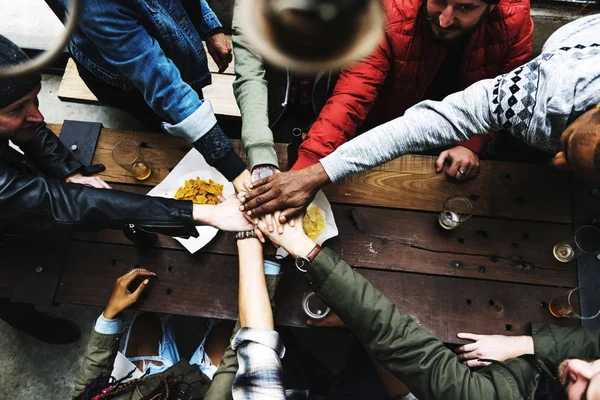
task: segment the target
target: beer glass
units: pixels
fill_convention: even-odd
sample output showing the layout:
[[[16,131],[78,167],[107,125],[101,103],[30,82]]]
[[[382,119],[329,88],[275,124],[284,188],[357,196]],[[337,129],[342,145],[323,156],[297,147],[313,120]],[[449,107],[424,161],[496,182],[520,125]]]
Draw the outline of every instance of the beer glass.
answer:
[[[308,317],[314,320],[319,320],[325,318],[330,312],[330,308],[313,292],[308,292],[303,295],[302,302],[302,306],[303,310]]]
[[[112,158],[115,163],[125,169],[131,172],[136,179],[141,181],[147,179],[151,174],[151,169],[150,164],[146,161],[144,159],[142,151],[136,143],[130,140],[125,140],[117,143],[112,150]]]
[[[450,196],[444,203],[443,208],[438,217],[439,225],[446,230],[450,230],[454,229],[464,222],[471,218],[473,209],[472,204],[468,198],[457,196]]]
[[[592,319],[598,317],[600,313],[597,302],[591,305],[591,309],[584,313],[581,309],[580,297],[585,294],[588,299],[597,299],[598,293],[588,288],[578,287],[568,291],[568,292],[551,300],[549,304],[549,310],[554,317],[562,318]]]
[[[600,230],[594,226],[590,225],[585,225],[578,228],[575,232],[573,238],[563,241],[555,245],[553,249],[553,253],[556,259],[561,262],[568,262],[578,257],[583,254],[594,254],[600,252]]]

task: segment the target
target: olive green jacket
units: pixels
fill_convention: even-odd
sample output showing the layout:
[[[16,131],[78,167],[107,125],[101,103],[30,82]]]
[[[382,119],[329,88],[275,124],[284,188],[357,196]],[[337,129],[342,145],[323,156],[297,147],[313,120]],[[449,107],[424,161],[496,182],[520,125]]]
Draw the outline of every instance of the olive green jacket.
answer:
[[[489,399],[534,399],[540,376],[545,372],[525,357],[509,360],[504,363],[494,363],[476,372],[459,362],[456,355],[441,342],[421,327],[409,316],[399,311],[381,292],[329,249],[323,249],[317,256],[313,265],[307,274],[309,283],[320,298],[330,306],[367,349],[372,353],[381,365],[406,384],[419,400],[436,399],[484,400]],[[567,358],[600,359],[600,330],[535,324],[532,329],[535,351],[535,359],[552,367]]]
[[[153,375],[138,382],[128,390],[114,399],[120,400],[139,400],[157,388],[162,378],[170,375],[179,377],[183,376],[184,382],[191,384],[193,399],[232,399],[231,389],[238,367],[236,352],[229,346],[224,354],[220,365],[213,378],[212,382],[194,365],[190,365],[185,359],[179,362],[161,374]],[[102,376],[109,376],[112,372],[114,361],[118,352],[123,333],[111,335],[102,334],[92,330],[91,336],[86,349],[81,366],[75,379],[74,398],[81,394],[90,383],[95,379]],[[272,302],[280,275],[266,275],[267,288]],[[239,320],[231,337],[233,338],[240,328]]]

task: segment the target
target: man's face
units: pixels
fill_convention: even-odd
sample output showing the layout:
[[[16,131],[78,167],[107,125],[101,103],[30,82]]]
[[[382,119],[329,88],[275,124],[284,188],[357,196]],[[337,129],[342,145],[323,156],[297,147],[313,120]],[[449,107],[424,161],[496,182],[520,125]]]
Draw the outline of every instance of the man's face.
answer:
[[[589,361],[585,361],[577,359],[567,359],[560,363],[558,369],[558,378],[561,384],[565,388],[569,400],[600,400],[600,360]]]
[[[426,6],[427,18],[429,20],[434,38],[441,42],[446,42],[454,40],[472,33],[479,25],[482,20],[494,7],[489,5],[481,0],[427,0]]]
[[[21,133],[25,133],[36,129],[39,124],[45,120],[38,108],[39,103],[37,97],[41,87],[37,86],[34,90],[15,102],[4,108],[0,109],[0,137],[9,138]]]

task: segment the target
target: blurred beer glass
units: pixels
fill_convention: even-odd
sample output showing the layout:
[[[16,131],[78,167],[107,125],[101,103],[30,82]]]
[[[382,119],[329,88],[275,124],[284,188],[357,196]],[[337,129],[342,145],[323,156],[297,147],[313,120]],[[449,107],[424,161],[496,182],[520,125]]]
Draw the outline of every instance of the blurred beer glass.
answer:
[[[125,169],[131,172],[136,180],[144,180],[150,177],[152,171],[149,163],[144,160],[142,151],[136,143],[130,140],[125,140],[117,143],[112,150],[112,158],[115,163]]]

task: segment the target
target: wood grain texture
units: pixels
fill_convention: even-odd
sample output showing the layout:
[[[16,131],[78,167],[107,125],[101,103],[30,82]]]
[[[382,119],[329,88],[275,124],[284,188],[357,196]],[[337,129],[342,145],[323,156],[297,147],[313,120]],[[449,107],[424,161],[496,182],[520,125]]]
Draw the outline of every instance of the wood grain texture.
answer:
[[[436,224],[436,213],[385,209],[361,206],[334,204],[333,209],[336,223],[340,232],[338,237],[325,242],[353,266],[370,269],[401,271],[489,280],[561,286],[577,286],[577,271],[575,263],[560,263],[552,255],[552,246],[573,234],[570,225],[494,219],[477,217],[453,231],[441,231]],[[79,232],[74,235],[77,240],[98,243],[121,244],[131,246],[131,242],[119,231],[105,230],[98,232]],[[238,255],[231,233],[219,232],[213,241],[203,248],[203,252],[224,255]],[[182,250],[182,246],[171,237],[159,236],[155,248]],[[144,193],[149,189],[140,186],[116,185],[115,189]]]
[[[213,107],[214,113],[218,115],[232,117],[241,117],[240,111],[234,96],[232,84],[235,79],[234,75],[229,73],[225,74],[218,74],[216,66],[209,55],[209,67],[216,68],[212,73],[212,84],[203,88],[203,92],[204,98],[210,101]],[[94,104],[99,102],[97,98],[90,90],[85,83],[80,77],[74,61],[69,58],[57,95],[61,100]]]
[[[66,303],[104,306],[111,292],[115,279],[137,264],[158,273],[158,277],[150,286],[138,309],[197,316],[235,319],[237,315],[237,257],[211,254],[191,255],[183,251],[150,249],[134,251],[128,246],[86,243],[82,242],[72,246],[55,300],[60,303]],[[387,271],[358,270],[399,308],[410,314],[425,328],[444,341],[456,342],[456,332],[464,332],[524,334],[529,332],[529,323],[533,321],[576,325],[577,321],[555,319],[549,314],[546,303],[552,298],[564,292],[564,288],[494,282]],[[301,296],[307,289],[300,273],[287,264],[277,295],[276,323],[304,327],[305,319],[300,307]]]
[[[351,176],[339,184],[330,185],[324,190],[330,202],[438,212],[446,198],[452,195],[462,195],[470,198],[474,206],[474,215],[560,223],[571,223],[570,176],[543,165],[506,163],[483,160],[480,174],[476,179],[461,183],[448,180],[442,175],[436,174],[433,166],[435,158],[428,156],[406,155],[369,171]],[[137,183],[133,177],[112,162],[110,154],[111,149],[119,140],[128,139],[145,144],[144,153],[153,168],[153,175],[141,184],[154,186],[162,181],[191,147],[185,140],[159,133],[124,131],[102,129],[94,162],[103,164],[108,168],[102,175],[108,182]],[[285,144],[275,144],[281,167],[287,165],[287,152]],[[247,159],[240,140],[233,140],[236,149],[243,159]],[[60,132],[60,124],[51,124],[50,128],[56,133]]]
[[[545,165],[509,163],[490,161],[482,161],[480,175],[476,178],[465,182],[451,181],[442,174],[436,174],[434,168],[435,158],[428,156],[406,155],[367,172],[350,176],[337,185],[331,185],[324,190],[329,200],[335,202],[387,207],[439,211],[447,197],[454,195],[469,197],[474,205],[474,215],[500,217],[563,223],[571,223],[570,176]]]
[[[93,163],[106,165],[106,171],[99,175],[109,183],[125,183],[149,186],[155,186],[160,183],[192,148],[191,144],[182,138],[172,136],[159,132],[124,131],[102,128]],[[137,143],[142,149],[145,159],[152,165],[152,175],[145,181],[137,181],[131,173],[115,164],[111,157],[112,148],[121,140],[131,140]],[[287,145],[278,143],[275,145],[282,166],[287,165]],[[236,151],[246,163],[247,157],[241,140],[232,140]],[[48,128],[52,130],[56,135],[60,135],[62,124],[47,124]]]

